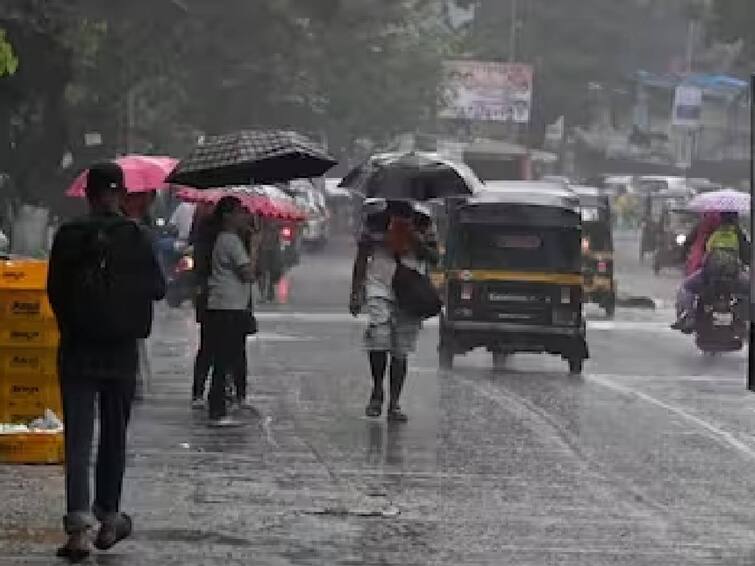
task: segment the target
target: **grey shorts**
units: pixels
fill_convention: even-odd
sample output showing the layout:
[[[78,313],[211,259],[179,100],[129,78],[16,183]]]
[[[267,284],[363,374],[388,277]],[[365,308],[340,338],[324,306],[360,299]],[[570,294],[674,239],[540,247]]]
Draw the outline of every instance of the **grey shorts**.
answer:
[[[407,315],[397,309],[392,301],[382,298],[370,298],[367,302],[367,312],[369,319],[368,326],[365,332],[365,344],[368,351],[386,351],[397,357],[405,357],[415,350],[418,336],[421,326],[421,320]]]

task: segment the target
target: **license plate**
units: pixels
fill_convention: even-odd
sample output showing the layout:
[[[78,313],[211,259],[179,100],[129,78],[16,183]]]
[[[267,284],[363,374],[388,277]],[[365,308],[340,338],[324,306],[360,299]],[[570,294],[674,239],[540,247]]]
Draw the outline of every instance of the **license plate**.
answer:
[[[731,326],[733,323],[733,314],[730,312],[713,312],[712,315],[713,326]]]

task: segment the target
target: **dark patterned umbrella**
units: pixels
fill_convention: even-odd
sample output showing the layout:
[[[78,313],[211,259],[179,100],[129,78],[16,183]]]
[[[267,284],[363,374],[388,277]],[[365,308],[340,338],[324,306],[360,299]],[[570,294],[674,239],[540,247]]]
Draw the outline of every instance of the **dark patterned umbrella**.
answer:
[[[437,154],[420,152],[380,154],[375,155],[348,173],[339,186],[354,190],[369,198],[378,198],[421,201],[452,196],[475,194],[481,190],[482,184],[469,167],[461,163],[455,163]]]
[[[208,188],[251,184],[269,184],[288,181],[293,179],[319,177],[336,164],[335,160],[320,146],[305,136],[292,131],[276,131],[248,130],[226,135],[210,136],[201,141],[189,155],[179,163],[167,179],[168,183],[199,188]]]

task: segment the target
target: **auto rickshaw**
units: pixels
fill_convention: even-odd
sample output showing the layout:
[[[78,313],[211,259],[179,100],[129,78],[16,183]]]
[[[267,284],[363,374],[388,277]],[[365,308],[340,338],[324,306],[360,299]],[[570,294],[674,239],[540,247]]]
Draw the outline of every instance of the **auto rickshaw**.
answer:
[[[612,227],[612,217],[609,196],[601,193],[597,188],[582,186],[573,186],[572,189],[579,197],[583,233],[581,242],[584,282],[583,287],[583,299],[585,303],[598,304],[606,313],[608,317],[614,317],[616,304],[616,285],[614,277],[614,253]]]
[[[654,253],[657,249],[659,242],[661,216],[664,209],[672,207],[683,207],[691,200],[692,193],[686,189],[670,189],[648,194],[643,196],[641,208],[641,231],[639,257],[641,264],[648,253]]]
[[[676,267],[684,265],[686,260],[687,238],[698,220],[698,214],[688,209],[674,206],[663,210],[660,218],[657,243],[653,261],[653,272],[658,275],[664,267]]]
[[[571,374],[579,374],[588,355],[582,310],[581,217],[571,191],[511,192],[486,192],[469,198],[448,200],[448,225],[443,263],[445,284],[443,288],[445,308],[440,325],[439,360],[442,368],[451,368],[455,357],[482,346],[492,353],[494,366],[501,366],[509,355],[518,352],[535,352],[559,355],[568,362]]]

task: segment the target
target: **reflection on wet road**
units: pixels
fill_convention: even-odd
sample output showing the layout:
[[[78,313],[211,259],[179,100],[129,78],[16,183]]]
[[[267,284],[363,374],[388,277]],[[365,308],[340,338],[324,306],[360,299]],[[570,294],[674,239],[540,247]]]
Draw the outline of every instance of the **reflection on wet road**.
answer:
[[[564,361],[544,356],[513,356],[502,370],[493,371],[490,354],[478,351],[460,359],[452,372],[437,371],[436,325],[428,324],[413,362],[403,404],[411,419],[404,426],[362,416],[370,388],[366,360],[361,350],[361,322],[348,316],[343,305],[348,289],[348,258],[314,256],[290,276],[289,304],[260,311],[261,334],[249,341],[251,388],[261,416],[245,415],[246,427],[223,432],[206,428],[205,414],[189,409],[190,369],[197,336],[190,311],[161,310],[151,348],[155,373],[148,400],[135,411],[124,506],[136,516],[136,536],[98,563],[113,565],[216,564],[343,564],[670,565],[751,564],[755,557],[755,402],[745,391],[745,353],[703,359],[690,339],[668,329],[671,310],[647,311],[619,310],[615,321],[606,321],[598,311],[588,313],[591,356],[582,378],[568,376]],[[63,501],[61,472],[58,468],[1,467],[0,483],[4,504],[0,513],[0,565],[48,565],[56,541]],[[660,286],[651,274],[635,273],[637,285]],[[661,292],[673,297],[673,280]]]

